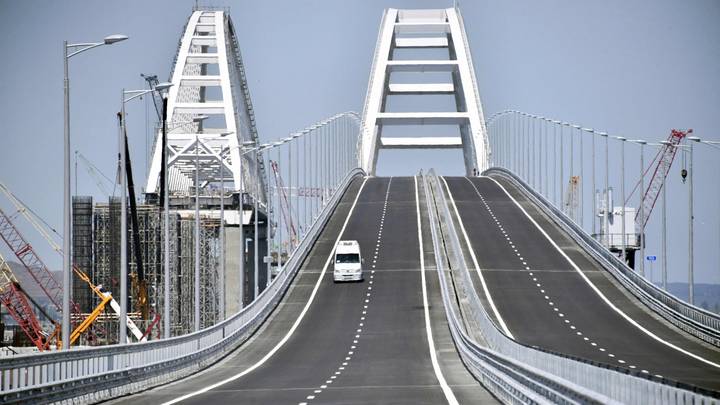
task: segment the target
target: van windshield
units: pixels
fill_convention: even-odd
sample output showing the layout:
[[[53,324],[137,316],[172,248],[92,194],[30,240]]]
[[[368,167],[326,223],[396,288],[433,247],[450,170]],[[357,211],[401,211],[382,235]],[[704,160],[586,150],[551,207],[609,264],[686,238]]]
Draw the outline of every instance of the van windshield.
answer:
[[[359,263],[360,259],[359,258],[359,254],[351,253],[349,253],[341,254],[340,253],[336,255],[336,263]]]

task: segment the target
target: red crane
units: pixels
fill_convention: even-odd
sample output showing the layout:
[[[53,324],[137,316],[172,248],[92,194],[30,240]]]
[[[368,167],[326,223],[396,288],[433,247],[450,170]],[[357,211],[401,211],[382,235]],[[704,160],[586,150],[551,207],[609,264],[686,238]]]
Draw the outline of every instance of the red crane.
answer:
[[[0,258],[0,301],[6,308],[11,317],[17,322],[19,326],[34,345],[42,352],[47,349],[52,338],[57,335],[59,325],[56,324],[55,332],[50,336],[44,332],[28,301],[28,297],[22,289],[12,271],[1,255]]]
[[[635,221],[640,230],[644,228],[648,221],[664,184],[673,162],[679,146],[682,141],[688,134],[692,133],[692,128],[685,131],[677,130],[673,129],[665,144],[661,147],[653,160],[643,174],[644,178],[652,169],[652,176],[647,188],[644,192],[641,203],[643,206],[645,216],[644,221],[640,216],[640,210],[636,213]],[[626,205],[640,185],[639,181],[633,189],[627,199]]]

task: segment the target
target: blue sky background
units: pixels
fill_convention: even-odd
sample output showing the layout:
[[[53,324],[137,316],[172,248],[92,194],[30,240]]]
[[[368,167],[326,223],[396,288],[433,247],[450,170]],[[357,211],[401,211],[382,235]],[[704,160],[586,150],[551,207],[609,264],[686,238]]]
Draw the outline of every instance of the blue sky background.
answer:
[[[671,128],[694,128],[697,136],[720,141],[720,2],[713,0],[678,1],[652,0],[586,2],[564,0],[463,1],[460,5],[466,23],[485,115],[510,108],[573,122],[627,137],[657,141],[666,138]],[[121,33],[131,36],[127,42],[90,51],[71,60],[71,126],[73,145],[108,175],[114,174],[117,130],[115,114],[119,108],[121,89],[145,88],[141,73],[158,74],[162,81],[169,77],[180,34],[195,1],[0,1],[0,46],[2,73],[0,84],[0,179],[56,228],[61,229],[62,175],[62,40],[81,42],[101,40],[106,34]],[[453,6],[451,1],[307,1],[215,1],[212,5],[229,7],[239,37],[262,140],[271,140],[341,111],[361,111],[383,8],[440,8]],[[700,146],[696,156],[696,281],[720,284],[720,151]],[[670,281],[685,281],[687,265],[687,186],[679,182],[679,160],[670,174]],[[395,152],[381,155],[379,175],[412,175],[432,162],[441,173],[460,174],[459,152]],[[128,104],[130,142],[138,185],[145,176],[154,112],[145,101]],[[34,232],[22,227],[52,268],[59,268],[60,260]],[[78,171],[78,192],[105,199],[82,167]],[[659,254],[659,210],[648,227],[648,254]],[[628,172],[637,172],[637,150],[628,145]],[[3,197],[0,206],[10,208]]]

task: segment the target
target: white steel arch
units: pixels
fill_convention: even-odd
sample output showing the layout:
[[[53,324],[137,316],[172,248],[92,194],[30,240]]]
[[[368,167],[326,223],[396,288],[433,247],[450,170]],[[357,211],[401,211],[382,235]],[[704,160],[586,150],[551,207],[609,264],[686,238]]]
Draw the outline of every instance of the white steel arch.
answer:
[[[193,195],[195,184],[195,159],[199,159],[199,187],[201,196],[215,193],[221,182],[221,172],[225,189],[237,193],[242,189],[254,195],[256,190],[260,190],[259,200],[265,203],[264,170],[261,158],[257,158],[254,153],[243,154],[239,145],[257,144],[258,139],[254,116],[240,51],[231,19],[225,11],[194,11],[190,17],[180,41],[170,80],[173,84],[168,94],[167,133],[169,198]],[[147,179],[146,192],[151,194],[159,192],[162,161],[162,143],[160,132],[156,139],[152,161]],[[260,176],[256,176],[256,163],[259,167]],[[256,182],[260,182],[260,187],[256,187]]]
[[[363,117],[362,138],[360,148],[361,167],[369,174],[374,175],[379,149],[435,149],[462,148],[467,175],[485,170],[488,166],[490,152],[480,99],[470,52],[461,15],[456,8],[426,10],[409,10],[387,9],[383,15],[367,92]],[[387,96],[398,95],[431,96],[439,94],[453,94],[457,110],[441,112],[386,112]],[[383,127],[390,125],[458,125],[460,136],[433,136],[391,137],[383,136]],[[448,72],[450,79],[446,82],[396,83],[393,79],[394,72]],[[396,49],[426,49],[430,48],[447,49],[448,59],[410,60],[393,58]]]

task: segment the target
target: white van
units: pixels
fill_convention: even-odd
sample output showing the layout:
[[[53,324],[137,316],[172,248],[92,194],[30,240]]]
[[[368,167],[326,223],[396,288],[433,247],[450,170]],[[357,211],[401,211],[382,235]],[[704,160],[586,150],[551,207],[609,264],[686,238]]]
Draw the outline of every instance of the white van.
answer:
[[[362,266],[363,260],[360,251],[359,243],[354,240],[347,240],[345,241],[339,241],[335,250],[333,278],[335,282],[342,281],[363,281]]]

